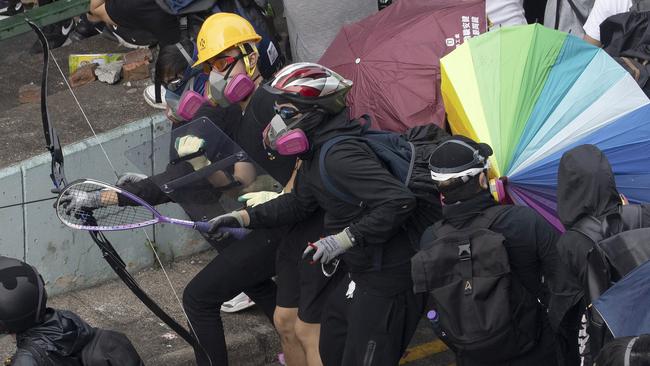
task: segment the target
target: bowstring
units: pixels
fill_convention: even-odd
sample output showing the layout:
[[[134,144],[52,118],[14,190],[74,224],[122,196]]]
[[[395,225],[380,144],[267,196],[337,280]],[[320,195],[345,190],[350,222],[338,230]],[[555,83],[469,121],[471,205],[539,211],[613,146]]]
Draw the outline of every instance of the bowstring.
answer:
[[[74,100],[82,114],[85,121],[89,127],[102,152],[116,177],[119,178],[119,175],[101,141],[97,135],[94,128],[91,123],[77,97],[68,81],[52,51],[48,48],[50,56],[63,79]],[[154,255],[158,264],[160,267],[184,316],[199,346],[200,342],[192,324],[187,314],[168,274],[147,232],[144,228],[141,228]]]

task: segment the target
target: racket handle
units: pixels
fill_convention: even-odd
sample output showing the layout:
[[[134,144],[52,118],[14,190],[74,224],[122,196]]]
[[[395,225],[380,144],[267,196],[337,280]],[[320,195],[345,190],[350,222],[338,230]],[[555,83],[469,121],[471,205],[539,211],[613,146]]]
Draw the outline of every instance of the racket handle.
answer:
[[[252,230],[242,228],[221,227],[223,228],[219,228],[219,232],[225,232],[229,233],[238,240],[239,240],[246,236]],[[196,230],[207,233],[211,227],[211,223],[204,221],[198,221],[200,222],[195,222],[194,227]]]
[[[223,227],[225,228],[220,228],[219,231],[224,232],[230,233],[235,239],[240,240],[242,239],[252,231],[252,230],[244,228],[239,228]]]

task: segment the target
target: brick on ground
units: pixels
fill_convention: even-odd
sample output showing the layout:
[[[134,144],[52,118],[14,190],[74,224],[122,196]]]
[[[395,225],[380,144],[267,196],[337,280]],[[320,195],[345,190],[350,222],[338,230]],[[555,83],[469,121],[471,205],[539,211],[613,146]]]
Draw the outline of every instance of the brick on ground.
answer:
[[[24,104],[27,103],[36,103],[40,102],[40,90],[41,90],[40,86],[33,84],[27,84],[19,87],[19,102]]]
[[[139,61],[131,63],[125,63],[122,68],[123,78],[128,81],[142,80],[148,78],[149,78],[149,62],[146,60],[142,61]]]
[[[73,88],[79,87],[89,83],[96,80],[96,77],[94,72],[98,65],[96,63],[92,63],[83,66],[77,69],[70,77],[70,83]]]
[[[132,63],[145,61],[152,62],[153,58],[152,51],[147,48],[145,49],[139,49],[129,52],[124,55],[123,60],[125,64],[132,64]]]

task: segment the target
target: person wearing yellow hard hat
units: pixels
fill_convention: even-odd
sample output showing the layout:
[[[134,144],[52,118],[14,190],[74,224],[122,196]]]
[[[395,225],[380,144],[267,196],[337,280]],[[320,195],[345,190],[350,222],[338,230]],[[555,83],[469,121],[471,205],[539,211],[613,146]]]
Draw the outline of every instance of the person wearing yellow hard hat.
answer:
[[[318,349],[321,315],[327,286],[332,280],[322,275],[320,268],[299,259],[304,242],[317,240],[322,233],[323,213],[316,213],[298,225],[254,231],[242,240],[235,241],[231,238],[217,238],[224,247],[219,253],[186,287],[183,298],[184,306],[202,347],[207,350],[209,361],[198,351],[196,355],[197,365],[229,365],[219,309],[222,304],[242,291],[254,301],[274,324],[279,332],[287,366],[322,366]],[[260,54],[258,47],[261,37],[246,19],[232,13],[218,13],[211,16],[203,23],[197,38],[197,60],[193,67],[203,67],[209,74],[209,81],[206,86],[208,100],[196,113],[194,118],[207,117],[245,151],[249,159],[255,162],[285,189],[281,192],[264,191],[245,194],[239,198],[249,206],[261,204],[291,190],[297,158],[270,154],[262,143],[263,130],[274,115],[275,96],[258,87],[264,82],[260,70]],[[269,256],[269,248],[278,248],[273,254]],[[271,278],[277,274],[277,287]],[[230,113],[237,108],[240,113]]]

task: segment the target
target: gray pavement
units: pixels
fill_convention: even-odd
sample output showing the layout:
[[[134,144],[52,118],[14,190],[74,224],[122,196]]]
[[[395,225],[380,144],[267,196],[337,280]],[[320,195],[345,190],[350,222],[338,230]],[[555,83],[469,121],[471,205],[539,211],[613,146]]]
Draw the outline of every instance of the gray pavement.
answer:
[[[39,103],[29,104],[19,104],[18,91],[21,86],[31,83],[40,86],[43,61],[43,54],[31,55],[27,51],[36,40],[36,36],[29,33],[21,36],[0,42],[0,132],[0,168],[11,165],[44,152],[44,141]],[[78,88],[74,90],[89,119],[98,134],[159,112],[145,103],[142,94],[145,86],[151,83],[148,79],[129,83],[123,81],[116,85],[110,85],[96,81]],[[92,136],[91,132],[54,63],[50,61],[48,92],[48,105],[51,118],[57,128],[62,146]],[[53,50],[54,55],[67,77],[68,71],[68,55],[74,53],[128,52],[129,50],[98,35],[86,40]]]

